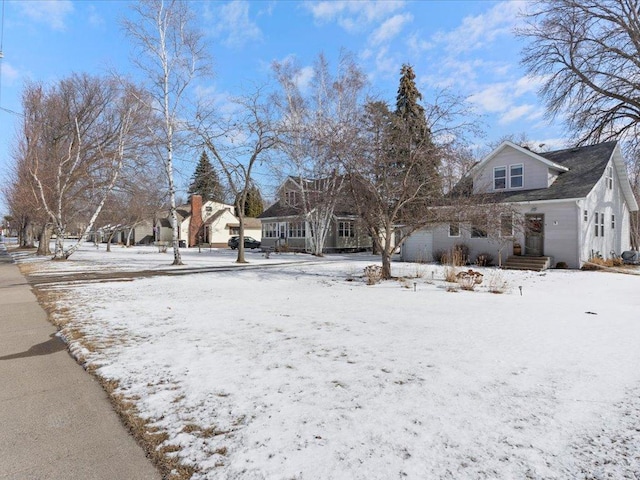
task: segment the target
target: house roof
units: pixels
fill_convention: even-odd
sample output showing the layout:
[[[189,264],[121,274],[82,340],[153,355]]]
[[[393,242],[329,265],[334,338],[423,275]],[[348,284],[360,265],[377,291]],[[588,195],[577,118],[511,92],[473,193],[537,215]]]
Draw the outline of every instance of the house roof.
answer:
[[[631,210],[637,210],[638,206],[631,190],[618,143],[613,141],[593,145],[548,152],[537,153],[518,147],[524,153],[533,157],[542,159],[548,165],[560,172],[553,184],[547,188],[510,191],[487,194],[488,197],[500,202],[527,202],[583,198],[587,196],[602,177],[609,161],[613,159],[614,165],[621,181],[623,193]],[[502,146],[496,150],[501,150]]]

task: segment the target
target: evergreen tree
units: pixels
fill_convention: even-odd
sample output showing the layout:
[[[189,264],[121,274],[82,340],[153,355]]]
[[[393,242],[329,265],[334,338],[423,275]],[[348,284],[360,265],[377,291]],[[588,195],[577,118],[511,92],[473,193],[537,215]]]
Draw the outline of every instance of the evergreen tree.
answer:
[[[246,217],[250,217],[254,218],[260,215],[264,210],[264,206],[261,194],[258,188],[254,185],[252,185],[247,192],[247,196],[245,204],[244,215]]]
[[[423,194],[437,195],[441,191],[439,171],[440,162],[427,121],[424,108],[418,102],[423,98],[415,83],[415,74],[411,65],[403,64],[401,71],[401,75],[396,100],[396,104],[393,140],[393,149],[398,166],[411,164],[417,180],[423,184]],[[415,157],[408,161],[408,157]]]
[[[220,182],[219,178],[210,161],[205,150],[202,154],[193,176],[188,192],[191,196],[192,194],[201,195],[204,201],[212,200],[222,202],[224,199],[224,190]]]

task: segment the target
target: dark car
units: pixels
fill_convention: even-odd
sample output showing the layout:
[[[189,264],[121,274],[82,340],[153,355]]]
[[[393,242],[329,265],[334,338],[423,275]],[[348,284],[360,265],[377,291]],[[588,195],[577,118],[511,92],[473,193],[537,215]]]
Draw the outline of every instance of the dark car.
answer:
[[[260,248],[261,242],[251,237],[245,236],[244,239],[244,245],[245,249],[248,248],[252,249],[256,248]],[[239,242],[239,236],[232,236],[228,241],[228,246],[232,249],[237,249]]]

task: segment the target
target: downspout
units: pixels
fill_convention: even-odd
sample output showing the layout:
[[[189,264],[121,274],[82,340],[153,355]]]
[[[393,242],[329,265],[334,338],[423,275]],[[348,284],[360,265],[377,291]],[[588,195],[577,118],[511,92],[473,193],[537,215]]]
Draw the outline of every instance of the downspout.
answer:
[[[576,200],[577,214],[577,229],[578,237],[577,260],[577,264],[578,268],[582,268],[581,261],[581,253],[584,247],[583,243],[584,239],[584,228],[582,218],[584,207],[582,204],[583,200]]]

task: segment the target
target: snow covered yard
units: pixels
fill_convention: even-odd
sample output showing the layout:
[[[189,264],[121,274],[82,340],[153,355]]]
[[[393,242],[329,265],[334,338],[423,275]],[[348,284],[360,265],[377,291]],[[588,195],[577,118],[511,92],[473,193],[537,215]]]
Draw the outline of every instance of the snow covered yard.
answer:
[[[45,287],[63,294],[58,306],[65,310],[63,334],[70,340],[72,351],[104,378],[119,382],[118,392],[134,402],[141,416],[168,435],[163,447],[197,469],[193,479],[508,479],[639,478],[640,468],[640,276],[578,271],[516,272],[482,269],[486,281],[475,291],[448,292],[440,266],[394,263],[395,275],[420,277],[368,286],[359,278],[365,266],[378,261],[368,256],[337,256],[310,263],[263,269]],[[86,248],[68,263],[33,263],[31,268],[51,272],[98,269],[163,268],[170,256],[150,252],[136,257],[129,248],[109,255]],[[199,254],[188,250],[183,260],[191,267],[207,258],[210,264],[232,264],[232,254],[222,251]],[[488,293],[486,285],[496,274],[508,283],[503,295]],[[290,255],[279,258],[294,262],[311,257]],[[254,263],[269,262],[256,253],[248,259]]]

